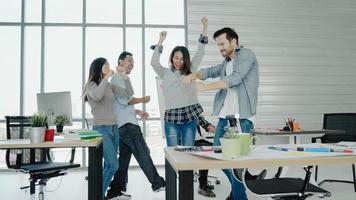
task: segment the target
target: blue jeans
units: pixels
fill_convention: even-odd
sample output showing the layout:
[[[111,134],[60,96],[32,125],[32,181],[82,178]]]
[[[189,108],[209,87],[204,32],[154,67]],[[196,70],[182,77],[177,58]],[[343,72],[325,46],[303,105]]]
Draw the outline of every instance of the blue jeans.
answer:
[[[167,144],[167,146],[175,146],[179,145],[188,146],[194,146],[197,124],[196,120],[193,120],[193,121],[181,124],[170,123],[170,122],[165,121],[164,127],[165,129],[165,133]]]
[[[92,129],[98,131],[100,135],[101,134],[103,142],[103,154],[104,160],[103,181],[103,195],[105,195],[105,193],[112,179],[119,167],[117,156],[117,152],[119,145],[119,130],[117,126],[118,125],[95,125]]]
[[[244,183],[239,182],[235,177],[234,179],[233,173],[231,169],[224,169],[223,171],[227,177],[231,184],[233,197],[234,197],[234,200],[245,200],[247,199],[246,190],[243,184]],[[225,127],[228,127],[228,120],[221,118],[220,117],[216,128],[216,130],[214,140],[214,146],[220,146],[220,142],[219,138],[223,137],[225,131]],[[240,125],[243,132],[249,132],[253,129],[253,125],[252,122],[246,119],[240,119]]]

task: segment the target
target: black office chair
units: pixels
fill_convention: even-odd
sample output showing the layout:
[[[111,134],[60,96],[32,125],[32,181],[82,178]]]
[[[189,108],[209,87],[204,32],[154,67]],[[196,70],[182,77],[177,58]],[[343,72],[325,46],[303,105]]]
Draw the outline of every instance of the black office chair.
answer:
[[[243,172],[242,179],[246,181],[243,182],[246,188],[256,195],[261,196],[269,197],[276,200],[304,200],[313,195],[317,194],[320,198],[326,197],[330,197],[332,193],[319,187],[309,183],[311,175],[311,168],[314,166],[308,166],[304,168],[306,174],[304,180],[300,178],[284,178],[279,177],[281,171],[280,167],[277,173],[273,178],[265,179],[250,180],[246,180],[245,175],[244,176],[245,171]],[[236,171],[234,175],[236,178]]]
[[[356,141],[356,113],[327,113],[329,114],[324,114],[323,125],[323,129],[338,130],[343,130],[346,132],[343,134],[326,134],[320,137],[313,137],[312,139],[312,143],[315,143],[319,138],[322,144],[323,143],[336,143],[342,141]],[[356,193],[356,181],[355,164],[352,164],[353,177],[353,181],[340,180],[326,179],[320,182],[319,185],[320,185],[326,182],[333,182],[350,183],[354,185],[354,190]],[[318,170],[318,166],[316,166],[315,171],[315,180],[317,183]]]
[[[39,199],[42,200],[44,199],[43,187],[44,187],[49,179],[55,177],[66,175],[64,171],[71,168],[75,168],[80,167],[80,164],[73,163],[75,153],[75,149],[72,147],[71,153],[71,157],[69,162],[53,162],[50,157],[49,149],[29,149],[7,150],[6,155],[6,163],[9,168],[15,169],[24,173],[30,174],[30,186],[21,187],[21,189],[30,188],[30,194],[35,193],[35,186],[38,180],[39,190]],[[7,139],[28,139],[30,132],[30,121],[31,117],[21,116],[6,116],[6,123]]]

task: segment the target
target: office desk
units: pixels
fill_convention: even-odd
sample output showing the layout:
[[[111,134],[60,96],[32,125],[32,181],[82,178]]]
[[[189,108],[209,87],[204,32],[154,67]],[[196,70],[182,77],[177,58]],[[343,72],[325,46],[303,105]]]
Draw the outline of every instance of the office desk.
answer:
[[[102,200],[102,157],[103,149],[102,140],[98,139],[90,141],[84,141],[78,140],[66,141],[66,140],[58,142],[47,142],[35,144],[30,143],[30,139],[16,139],[12,140],[0,140],[0,149],[20,149],[43,148],[61,148],[84,147],[88,147],[89,151],[89,155],[88,178],[88,200]]]
[[[251,131],[253,132],[250,132],[254,135],[269,136],[288,136],[289,138],[289,144],[300,144],[300,136],[306,136],[304,135],[315,136],[320,136],[326,134],[342,134],[346,132],[343,130],[329,130],[325,129],[317,130],[309,130],[289,131],[283,131],[275,129],[260,129],[258,128]]]
[[[320,156],[317,154],[312,154],[309,156],[298,156],[294,157],[274,156],[275,157],[266,156],[266,152],[276,150],[268,150],[266,145],[262,145],[256,147],[249,156],[235,160],[223,160],[211,159],[193,155],[183,152],[175,151],[173,146],[165,148],[165,165],[166,187],[166,200],[177,200],[177,173],[179,177],[178,183],[179,185],[179,200],[194,200],[193,174],[193,170],[206,169],[218,169],[241,168],[250,168],[263,166],[267,167],[284,166],[292,166],[290,165],[302,166],[309,165],[309,166],[325,164],[348,164],[355,163],[356,159],[356,154],[341,156],[337,156],[333,153],[328,154],[324,154],[324,156]],[[281,155],[286,152],[280,152]],[[251,155],[255,153],[255,157]],[[269,152],[273,154],[274,152]]]

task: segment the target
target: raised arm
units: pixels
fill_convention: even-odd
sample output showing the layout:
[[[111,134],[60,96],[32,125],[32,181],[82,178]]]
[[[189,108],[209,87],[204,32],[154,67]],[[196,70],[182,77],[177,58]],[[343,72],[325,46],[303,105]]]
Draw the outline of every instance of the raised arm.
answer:
[[[162,31],[161,33],[160,31],[160,35],[158,43],[154,49],[154,52],[151,59],[151,64],[155,72],[158,76],[162,78],[164,74],[165,69],[160,63],[160,54],[159,49],[162,48],[162,45],[165,39],[166,39],[167,33],[166,31]]]
[[[113,90],[116,96],[121,97],[121,96],[124,97],[128,97],[133,96],[134,93],[133,88],[131,84],[131,82],[129,78],[128,78],[124,80],[125,84],[125,88],[123,88],[113,84],[112,85]]]
[[[113,71],[109,69],[107,69],[102,80],[100,82],[98,86],[94,81],[90,81],[87,85],[86,88],[86,94],[87,94],[89,98],[93,99],[95,101],[100,101],[103,97],[105,93],[106,89],[110,84],[108,82],[109,76],[110,78],[113,74]]]
[[[202,32],[200,36],[199,41],[198,48],[192,59],[192,70],[193,72],[197,71],[198,68],[203,57],[205,51],[205,47],[207,43],[208,44],[207,30],[208,26],[208,19],[207,17],[203,17],[201,20],[203,27]]]
[[[95,101],[100,101],[103,97],[105,93],[106,89],[106,86],[107,88],[109,84],[107,79],[103,79],[98,85],[93,81],[89,82],[87,85],[86,91],[86,95],[91,99]]]
[[[134,93],[133,88],[131,84],[131,82],[128,76],[127,75],[125,68],[118,66],[117,65],[116,70],[117,74],[114,74],[111,80],[111,83],[113,91],[117,97],[129,97],[133,96]],[[125,85],[121,84],[124,83]]]

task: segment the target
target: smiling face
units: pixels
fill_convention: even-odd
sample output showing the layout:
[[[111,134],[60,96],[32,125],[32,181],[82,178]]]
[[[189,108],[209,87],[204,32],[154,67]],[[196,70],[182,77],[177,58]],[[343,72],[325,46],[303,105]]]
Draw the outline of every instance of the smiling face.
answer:
[[[134,60],[132,56],[131,55],[127,55],[125,59],[124,60],[120,60],[120,65],[125,68],[126,72],[126,74],[130,74],[134,66]]]
[[[180,70],[182,67],[184,63],[184,59],[183,55],[181,51],[178,51],[174,53],[172,61],[173,61],[173,65],[175,69],[176,68],[178,70]]]
[[[170,61],[171,67],[172,67],[180,71],[182,74],[187,75],[191,73],[191,65],[190,56],[189,52],[187,48],[183,46],[176,46],[172,51],[170,55]]]
[[[222,56],[226,58],[226,57],[230,57],[234,55],[233,54],[235,50],[237,47],[237,42],[235,38],[230,41],[226,38],[226,33],[222,34],[215,39],[217,43],[218,48]]]

